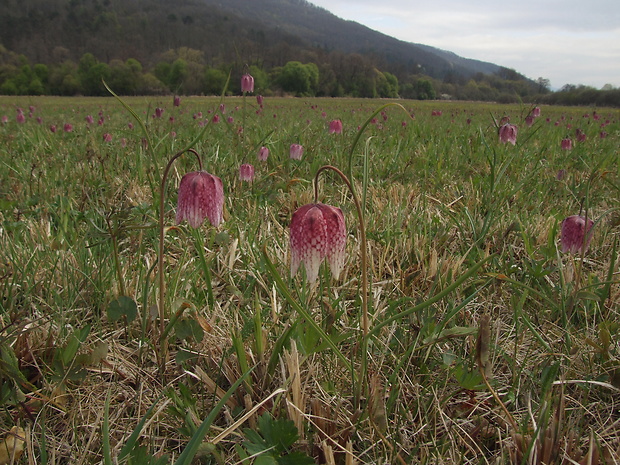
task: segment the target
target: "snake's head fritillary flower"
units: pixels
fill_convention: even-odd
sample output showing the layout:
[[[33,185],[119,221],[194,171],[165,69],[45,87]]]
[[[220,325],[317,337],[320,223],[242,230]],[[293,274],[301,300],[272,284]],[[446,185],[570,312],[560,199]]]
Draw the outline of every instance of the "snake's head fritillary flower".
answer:
[[[332,134],[341,134],[343,130],[343,126],[341,120],[334,120],[329,122],[329,133]]]
[[[266,161],[268,158],[269,154],[269,150],[267,147],[263,146],[259,149],[258,155],[258,159],[261,161]]]
[[[173,99],[173,106],[175,107],[179,107],[180,105],[181,100],[179,96],[175,96]]]
[[[250,182],[254,180],[255,173],[254,166],[246,163],[239,166],[239,176],[241,181]]]
[[[535,118],[540,116],[541,115],[541,111],[540,107],[536,107],[532,109],[531,114]]]
[[[563,220],[561,226],[561,235],[560,239],[562,252],[568,252],[574,254],[581,252],[585,253],[588,249],[592,235],[591,232],[594,222],[590,218],[586,218],[580,215],[572,215]]]
[[[314,283],[318,276],[320,265],[325,258],[330,266],[333,277],[337,279],[344,266],[345,256],[346,237],[347,233],[343,214],[340,208],[318,203],[316,204],[307,204],[301,207],[293,214],[290,226],[291,267],[291,276],[295,275],[301,263],[304,264],[307,279],[310,283]]]
[[[502,143],[510,143],[515,146],[516,142],[517,134],[518,130],[516,126],[509,123],[506,123],[499,127],[499,138]]]
[[[564,150],[571,150],[572,148],[572,140],[569,138],[563,138],[561,142],[561,148]]]
[[[254,78],[249,74],[244,74],[241,79],[241,88],[242,92],[254,92]]]
[[[264,99],[264,97],[260,94],[256,96],[257,104],[262,107]]]
[[[290,149],[290,158],[293,159],[297,160],[301,160],[301,159],[303,155],[303,146],[299,144],[291,144]]]
[[[188,221],[189,225],[194,228],[198,228],[203,222],[205,218],[208,218],[211,224],[216,227],[222,222],[224,198],[223,187],[221,179],[204,171],[186,173],[181,180],[178,195],[178,202],[176,216],[176,224],[181,223],[184,219]]]
[[[68,123],[65,123],[63,127],[64,132],[71,132],[73,131],[73,127],[72,124]]]

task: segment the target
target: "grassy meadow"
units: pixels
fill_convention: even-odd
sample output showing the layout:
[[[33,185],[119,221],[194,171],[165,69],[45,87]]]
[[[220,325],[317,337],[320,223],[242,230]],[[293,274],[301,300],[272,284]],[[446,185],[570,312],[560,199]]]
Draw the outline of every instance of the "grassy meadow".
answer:
[[[0,464],[379,464],[620,464],[620,304],[618,262],[620,215],[620,110],[542,106],[540,116],[525,124],[534,106],[432,101],[265,98],[262,106],[251,97],[185,98],[175,107],[172,97],[122,99],[131,111],[115,98],[0,97],[0,372],[0,454]],[[303,268],[291,278],[288,226],[297,207],[314,202],[314,176],[322,165],[332,165],[349,176],[364,217],[361,225],[351,190],[333,170],[320,172],[317,201],[342,208],[348,231],[345,266],[337,280],[323,263],[316,286],[305,282]],[[200,169],[195,154],[185,151],[171,166],[160,203],[162,175],[170,157],[191,147],[200,155],[204,170],[222,179],[225,197],[223,223],[214,228],[207,219],[199,229],[176,223],[177,190],[182,175]],[[584,253],[563,253],[560,244],[561,220],[578,213],[595,221],[589,249]],[[515,145],[500,142],[497,129],[504,116],[519,128]],[[246,162],[255,166],[254,182],[241,181],[238,167]],[[301,161],[288,158],[291,143],[305,148]],[[329,121],[341,119],[343,134],[328,132]],[[160,206],[164,212],[164,254],[160,250]],[[271,152],[265,162],[256,158],[261,145]],[[571,150],[561,148],[565,138],[571,138]]]

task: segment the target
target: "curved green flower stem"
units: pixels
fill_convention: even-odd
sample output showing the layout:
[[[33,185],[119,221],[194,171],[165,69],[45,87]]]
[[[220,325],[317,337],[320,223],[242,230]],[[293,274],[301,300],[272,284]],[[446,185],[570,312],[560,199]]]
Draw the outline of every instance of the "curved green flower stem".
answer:
[[[353,175],[352,171],[353,167],[353,154],[358,143],[363,133],[366,128],[371,122],[373,118],[383,110],[391,106],[396,106],[400,108],[413,120],[413,119],[407,110],[400,103],[391,102],[381,106],[374,111],[367,119],[362,125],[358,131],[356,137],[353,142],[350,149],[349,154],[349,159],[348,174],[347,172],[348,179],[353,179]]]
[[[159,210],[159,241],[158,264],[159,298],[158,312],[160,321],[159,328],[160,346],[161,350],[160,357],[160,369],[163,370],[165,366],[165,356],[167,349],[165,341],[165,318],[166,314],[165,307],[165,291],[164,268],[164,244],[165,228],[164,224],[165,190],[165,184],[171,167],[174,161],[186,152],[190,152],[196,156],[199,165],[199,169],[202,170],[202,161],[199,155],[195,150],[190,148],[179,152],[172,156],[168,162],[163,172],[160,187]]]
[[[360,383],[356,386],[355,393],[355,402],[358,406],[362,393],[362,383],[367,389],[369,385],[366,381],[367,371],[367,351],[369,327],[368,308],[368,294],[369,286],[368,282],[367,257],[367,243],[363,211],[358,198],[348,177],[342,171],[335,167],[330,165],[324,165],[317,170],[314,181],[315,195],[315,204],[318,200],[318,181],[320,173],[327,170],[331,170],[339,175],[350,191],[357,213],[360,232],[361,276],[361,295],[362,311],[361,326],[362,330],[361,347],[361,371],[359,379]]]

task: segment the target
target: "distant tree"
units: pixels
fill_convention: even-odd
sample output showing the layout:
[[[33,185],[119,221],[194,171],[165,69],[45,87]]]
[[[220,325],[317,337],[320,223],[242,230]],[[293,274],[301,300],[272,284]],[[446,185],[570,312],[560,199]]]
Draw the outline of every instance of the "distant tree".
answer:
[[[277,83],[285,92],[289,92],[298,95],[311,95],[318,89],[319,77],[318,67],[314,64],[305,65],[298,61],[289,61],[280,71],[277,77]]]
[[[228,78],[228,74],[222,70],[217,68],[206,68],[204,73],[203,86],[203,92],[208,95],[220,95],[224,91],[224,87]]]

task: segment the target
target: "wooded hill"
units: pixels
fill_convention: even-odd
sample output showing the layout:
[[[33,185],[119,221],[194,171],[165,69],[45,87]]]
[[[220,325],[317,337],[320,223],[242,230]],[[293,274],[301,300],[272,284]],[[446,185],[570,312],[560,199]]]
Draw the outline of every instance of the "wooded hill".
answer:
[[[122,94],[153,93],[218,94],[231,72],[231,92],[238,92],[238,76],[249,71],[255,77],[257,90],[267,95],[280,92],[296,95],[433,98],[443,95],[452,98],[507,101],[530,100],[548,92],[546,80],[533,81],[512,70],[489,63],[466,59],[449,52],[422,45],[403,42],[351,21],[346,21],[304,0],[4,0],[0,5],[0,94],[105,94],[100,82],[102,77]]]

